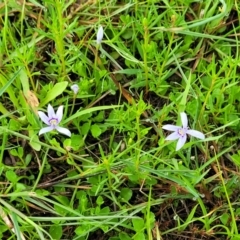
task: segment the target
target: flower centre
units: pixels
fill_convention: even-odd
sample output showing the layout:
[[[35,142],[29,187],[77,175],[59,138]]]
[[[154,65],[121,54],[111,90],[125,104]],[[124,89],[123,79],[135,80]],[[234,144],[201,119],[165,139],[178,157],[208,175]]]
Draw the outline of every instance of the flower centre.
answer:
[[[52,119],[49,121],[50,125],[54,127],[58,125],[58,120],[56,119]]]
[[[181,137],[185,136],[186,132],[185,129],[181,128],[182,129],[178,129],[178,133]]]

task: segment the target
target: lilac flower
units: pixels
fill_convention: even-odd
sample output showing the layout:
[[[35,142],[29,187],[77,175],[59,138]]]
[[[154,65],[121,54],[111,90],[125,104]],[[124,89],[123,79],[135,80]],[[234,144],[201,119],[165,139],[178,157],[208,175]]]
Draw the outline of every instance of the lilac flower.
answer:
[[[46,127],[42,128],[39,132],[39,135],[49,132],[53,130],[56,130],[61,133],[70,137],[71,136],[71,132],[66,128],[65,128],[58,126],[63,116],[63,106],[60,106],[57,111],[56,114],[52,106],[49,103],[48,108],[48,116],[43,112],[42,111],[38,111],[39,116],[44,123],[48,125],[48,127]]]
[[[173,125],[166,125],[162,126],[163,129],[171,131],[175,131],[167,137],[166,140],[174,140],[178,139],[177,145],[176,147],[176,151],[182,148],[185,143],[187,138],[187,134],[188,134],[197,138],[201,139],[205,139],[205,135],[202,133],[196,130],[194,130],[188,129],[188,121],[186,113],[182,112],[183,113],[180,113],[182,125],[182,127]]]
[[[79,86],[76,84],[75,84],[71,86],[71,90],[73,91],[75,95],[77,94],[79,90]]]
[[[97,41],[96,39],[97,44],[101,44],[101,42],[103,38],[104,31],[102,26],[100,25],[97,32]]]

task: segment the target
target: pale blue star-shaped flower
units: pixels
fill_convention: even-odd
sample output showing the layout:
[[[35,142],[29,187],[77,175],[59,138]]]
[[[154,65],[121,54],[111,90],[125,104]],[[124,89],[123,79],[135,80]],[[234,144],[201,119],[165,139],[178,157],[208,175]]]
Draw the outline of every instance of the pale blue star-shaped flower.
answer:
[[[66,128],[60,127],[59,124],[62,119],[63,115],[63,106],[60,106],[57,111],[56,114],[52,106],[49,103],[48,108],[48,116],[43,112],[42,111],[38,111],[38,114],[40,118],[44,123],[48,125],[48,127],[46,127],[42,128],[39,132],[39,136],[40,135],[53,130],[56,130],[61,133],[70,137],[71,136],[71,132]]]
[[[162,126],[163,129],[171,131],[175,131],[167,137],[166,140],[174,140],[178,139],[176,150],[177,151],[182,148],[185,143],[187,139],[187,134],[188,134],[197,138],[201,139],[205,139],[205,135],[199,131],[190,129],[188,127],[188,119],[186,113],[182,112],[180,114],[181,117],[182,127],[180,126],[170,125],[170,124]]]
[[[101,44],[102,38],[103,40],[104,31],[102,26],[100,25],[97,32],[97,37],[96,41],[98,45]]]

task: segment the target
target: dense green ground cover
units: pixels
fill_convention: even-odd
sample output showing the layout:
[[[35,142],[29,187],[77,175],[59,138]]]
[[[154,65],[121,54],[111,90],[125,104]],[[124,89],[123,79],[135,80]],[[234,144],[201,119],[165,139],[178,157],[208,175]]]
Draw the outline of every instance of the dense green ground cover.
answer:
[[[239,168],[240,164],[239,133],[240,94],[239,25],[240,2],[236,0],[195,1],[191,0],[149,0],[145,1],[131,0],[89,0],[83,1],[65,0],[25,1],[5,0],[0,3],[0,113],[0,239],[94,240],[99,239],[121,240],[224,239],[240,240]],[[191,138],[190,130],[185,145],[176,151],[177,138],[186,137],[185,128],[177,130],[175,141],[165,139],[172,133],[162,127],[169,124],[182,126],[181,118],[183,111],[187,114],[189,128],[203,133],[206,139]],[[57,124],[58,131],[45,131],[46,124]],[[51,114],[49,103],[58,114],[49,119],[42,113]],[[99,27],[103,27],[104,35],[101,42]],[[79,88],[75,92],[71,89],[75,83]],[[97,45],[97,31],[100,38]]]

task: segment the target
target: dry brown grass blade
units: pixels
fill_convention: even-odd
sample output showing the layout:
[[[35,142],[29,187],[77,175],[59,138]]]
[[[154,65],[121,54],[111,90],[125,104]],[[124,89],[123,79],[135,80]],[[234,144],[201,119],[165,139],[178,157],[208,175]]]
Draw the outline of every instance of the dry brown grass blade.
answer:
[[[128,91],[117,81],[113,73],[110,73],[111,78],[116,86],[124,97],[128,102],[128,103],[133,104],[135,101]]]
[[[38,99],[33,91],[29,91],[25,94],[25,98],[27,102],[30,107],[34,112],[37,116],[38,115],[37,112],[39,104],[39,103]]]

